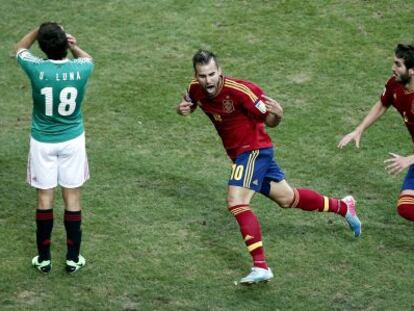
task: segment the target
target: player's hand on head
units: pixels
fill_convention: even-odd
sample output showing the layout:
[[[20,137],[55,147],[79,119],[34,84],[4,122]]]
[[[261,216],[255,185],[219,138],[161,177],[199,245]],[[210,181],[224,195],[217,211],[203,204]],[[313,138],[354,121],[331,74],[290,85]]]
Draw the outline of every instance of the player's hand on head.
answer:
[[[70,47],[72,47],[76,45],[77,43],[77,41],[75,37],[70,34],[66,33],[67,40]]]

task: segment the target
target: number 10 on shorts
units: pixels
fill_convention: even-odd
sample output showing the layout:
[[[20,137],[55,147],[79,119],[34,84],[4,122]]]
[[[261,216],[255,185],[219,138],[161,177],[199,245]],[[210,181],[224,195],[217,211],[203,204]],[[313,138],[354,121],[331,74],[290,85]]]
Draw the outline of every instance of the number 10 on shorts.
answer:
[[[239,165],[233,164],[232,167],[232,172],[230,178],[231,179],[237,180],[241,180],[241,179],[243,175],[244,167],[243,165]]]

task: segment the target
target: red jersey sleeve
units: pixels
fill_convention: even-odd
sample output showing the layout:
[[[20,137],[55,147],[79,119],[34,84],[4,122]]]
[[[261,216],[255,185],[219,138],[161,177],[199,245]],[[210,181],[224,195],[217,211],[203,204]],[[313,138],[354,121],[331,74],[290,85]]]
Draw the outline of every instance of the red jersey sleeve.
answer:
[[[395,81],[395,77],[391,77],[386,83],[384,89],[384,90],[380,98],[382,104],[386,107],[390,107],[394,102],[394,93],[395,85],[397,82]]]
[[[191,110],[193,111],[197,108],[198,104],[197,103],[199,99],[198,96],[199,98],[198,92],[199,94],[199,85],[197,81],[196,80],[192,80],[188,86],[188,87],[185,94],[183,95],[183,99],[187,101],[192,103]]]
[[[184,94],[183,98],[186,100],[191,102],[194,103],[197,101],[195,97],[196,97],[195,90],[196,81],[194,80],[192,80],[189,84],[186,91],[186,94]]]

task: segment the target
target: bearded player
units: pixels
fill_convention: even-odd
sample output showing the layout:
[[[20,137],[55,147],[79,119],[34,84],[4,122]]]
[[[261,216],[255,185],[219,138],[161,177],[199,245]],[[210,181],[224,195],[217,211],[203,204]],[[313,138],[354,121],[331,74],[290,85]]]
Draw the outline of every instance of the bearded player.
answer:
[[[55,23],[48,22],[41,25],[24,36],[16,45],[16,56],[18,62],[31,81],[33,103],[32,122],[27,175],[27,180],[30,185],[37,189],[36,223],[37,227],[36,236],[38,255],[32,259],[32,265],[41,272],[49,272],[52,266],[50,248],[52,231],[54,219],[53,213],[54,191],[57,185],[61,186],[65,209],[64,216],[64,221],[67,237],[66,271],[72,273],[85,266],[85,258],[79,254],[82,234],[81,227],[81,206],[80,202],[81,186],[89,177],[88,161],[86,156],[84,127],[81,107],[87,82],[93,68],[92,57],[78,46],[75,38],[65,32],[61,26]],[[37,40],[41,50],[46,54],[47,58],[42,59],[33,55],[29,50],[32,44]],[[66,58],[69,49],[75,59]]]
[[[338,147],[342,148],[352,141],[355,141],[357,149],[359,147],[361,138],[364,131],[375,122],[392,106],[399,112],[414,142],[414,45],[398,44],[395,50],[394,61],[392,67],[392,75],[386,83],[384,91],[379,100],[373,107],[361,123],[356,127],[354,131],[344,136],[339,142]],[[393,175],[399,174],[407,168],[408,170],[403,183],[397,204],[397,210],[400,216],[410,221],[414,221],[414,154],[406,156],[402,156],[395,153],[390,153],[391,157],[385,160],[386,166],[386,170]]]
[[[250,284],[268,281],[274,276],[265,259],[264,249],[259,221],[250,206],[250,202],[256,192],[263,194],[283,208],[297,208],[307,211],[332,212],[344,216],[356,238],[361,234],[361,223],[356,214],[355,200],[351,195],[341,199],[329,198],[309,189],[291,187],[286,180],[283,172],[274,159],[274,148],[265,126],[273,128],[279,124],[283,115],[283,109],[278,102],[266,96],[258,86],[248,81],[235,79],[223,75],[216,57],[212,52],[205,50],[199,50],[193,57],[193,66],[196,78],[190,83],[187,93],[177,107],[177,112],[183,116],[190,115],[198,106],[209,117],[222,140],[225,149],[232,162],[232,169],[228,183],[227,208],[234,216],[239,225],[242,237],[252,258],[253,266],[250,273],[239,282],[243,284]]]

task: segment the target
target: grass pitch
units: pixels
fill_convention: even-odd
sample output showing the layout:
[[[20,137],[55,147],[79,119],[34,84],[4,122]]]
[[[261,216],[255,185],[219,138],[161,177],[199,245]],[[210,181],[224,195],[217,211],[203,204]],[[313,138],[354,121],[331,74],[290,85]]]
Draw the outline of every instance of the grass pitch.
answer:
[[[408,154],[412,152],[409,136],[401,120],[392,109],[363,136],[361,151],[350,148],[340,151],[336,147],[338,140],[356,126],[377,99],[390,73],[394,48],[398,42],[412,41],[412,4],[406,1],[189,1],[106,1],[88,0],[67,2],[29,1],[2,1],[0,79],[2,114],[0,118],[0,238],[0,306],[2,310],[388,310],[409,310],[414,308],[413,224],[396,216],[395,205],[403,176],[391,177],[385,173],[383,163],[389,152]],[[88,150],[92,177],[83,190],[84,239],[82,250],[88,265],[79,273],[68,277],[64,272],[64,245],[63,214],[60,193],[56,192],[55,225],[53,236],[53,273],[44,277],[29,266],[35,253],[34,218],[35,192],[25,184],[25,176],[31,108],[29,82],[14,60],[12,47],[27,31],[47,20],[61,21],[66,30],[76,36],[81,46],[95,58],[96,65],[84,104]],[[285,118],[279,127],[268,130],[277,146],[277,158],[292,185],[310,187],[325,194],[340,197],[351,192],[356,197],[360,217],[364,224],[362,237],[355,241],[342,218],[331,215],[281,209],[258,195],[252,204],[261,222],[268,261],[275,273],[275,279],[269,284],[247,288],[233,285],[250,269],[250,258],[240,237],[236,222],[225,207],[226,183],[230,167],[219,139],[206,117],[199,110],[189,118],[177,117],[174,108],[192,76],[191,56],[200,47],[210,48],[219,55],[225,74],[254,81],[285,106]]]

